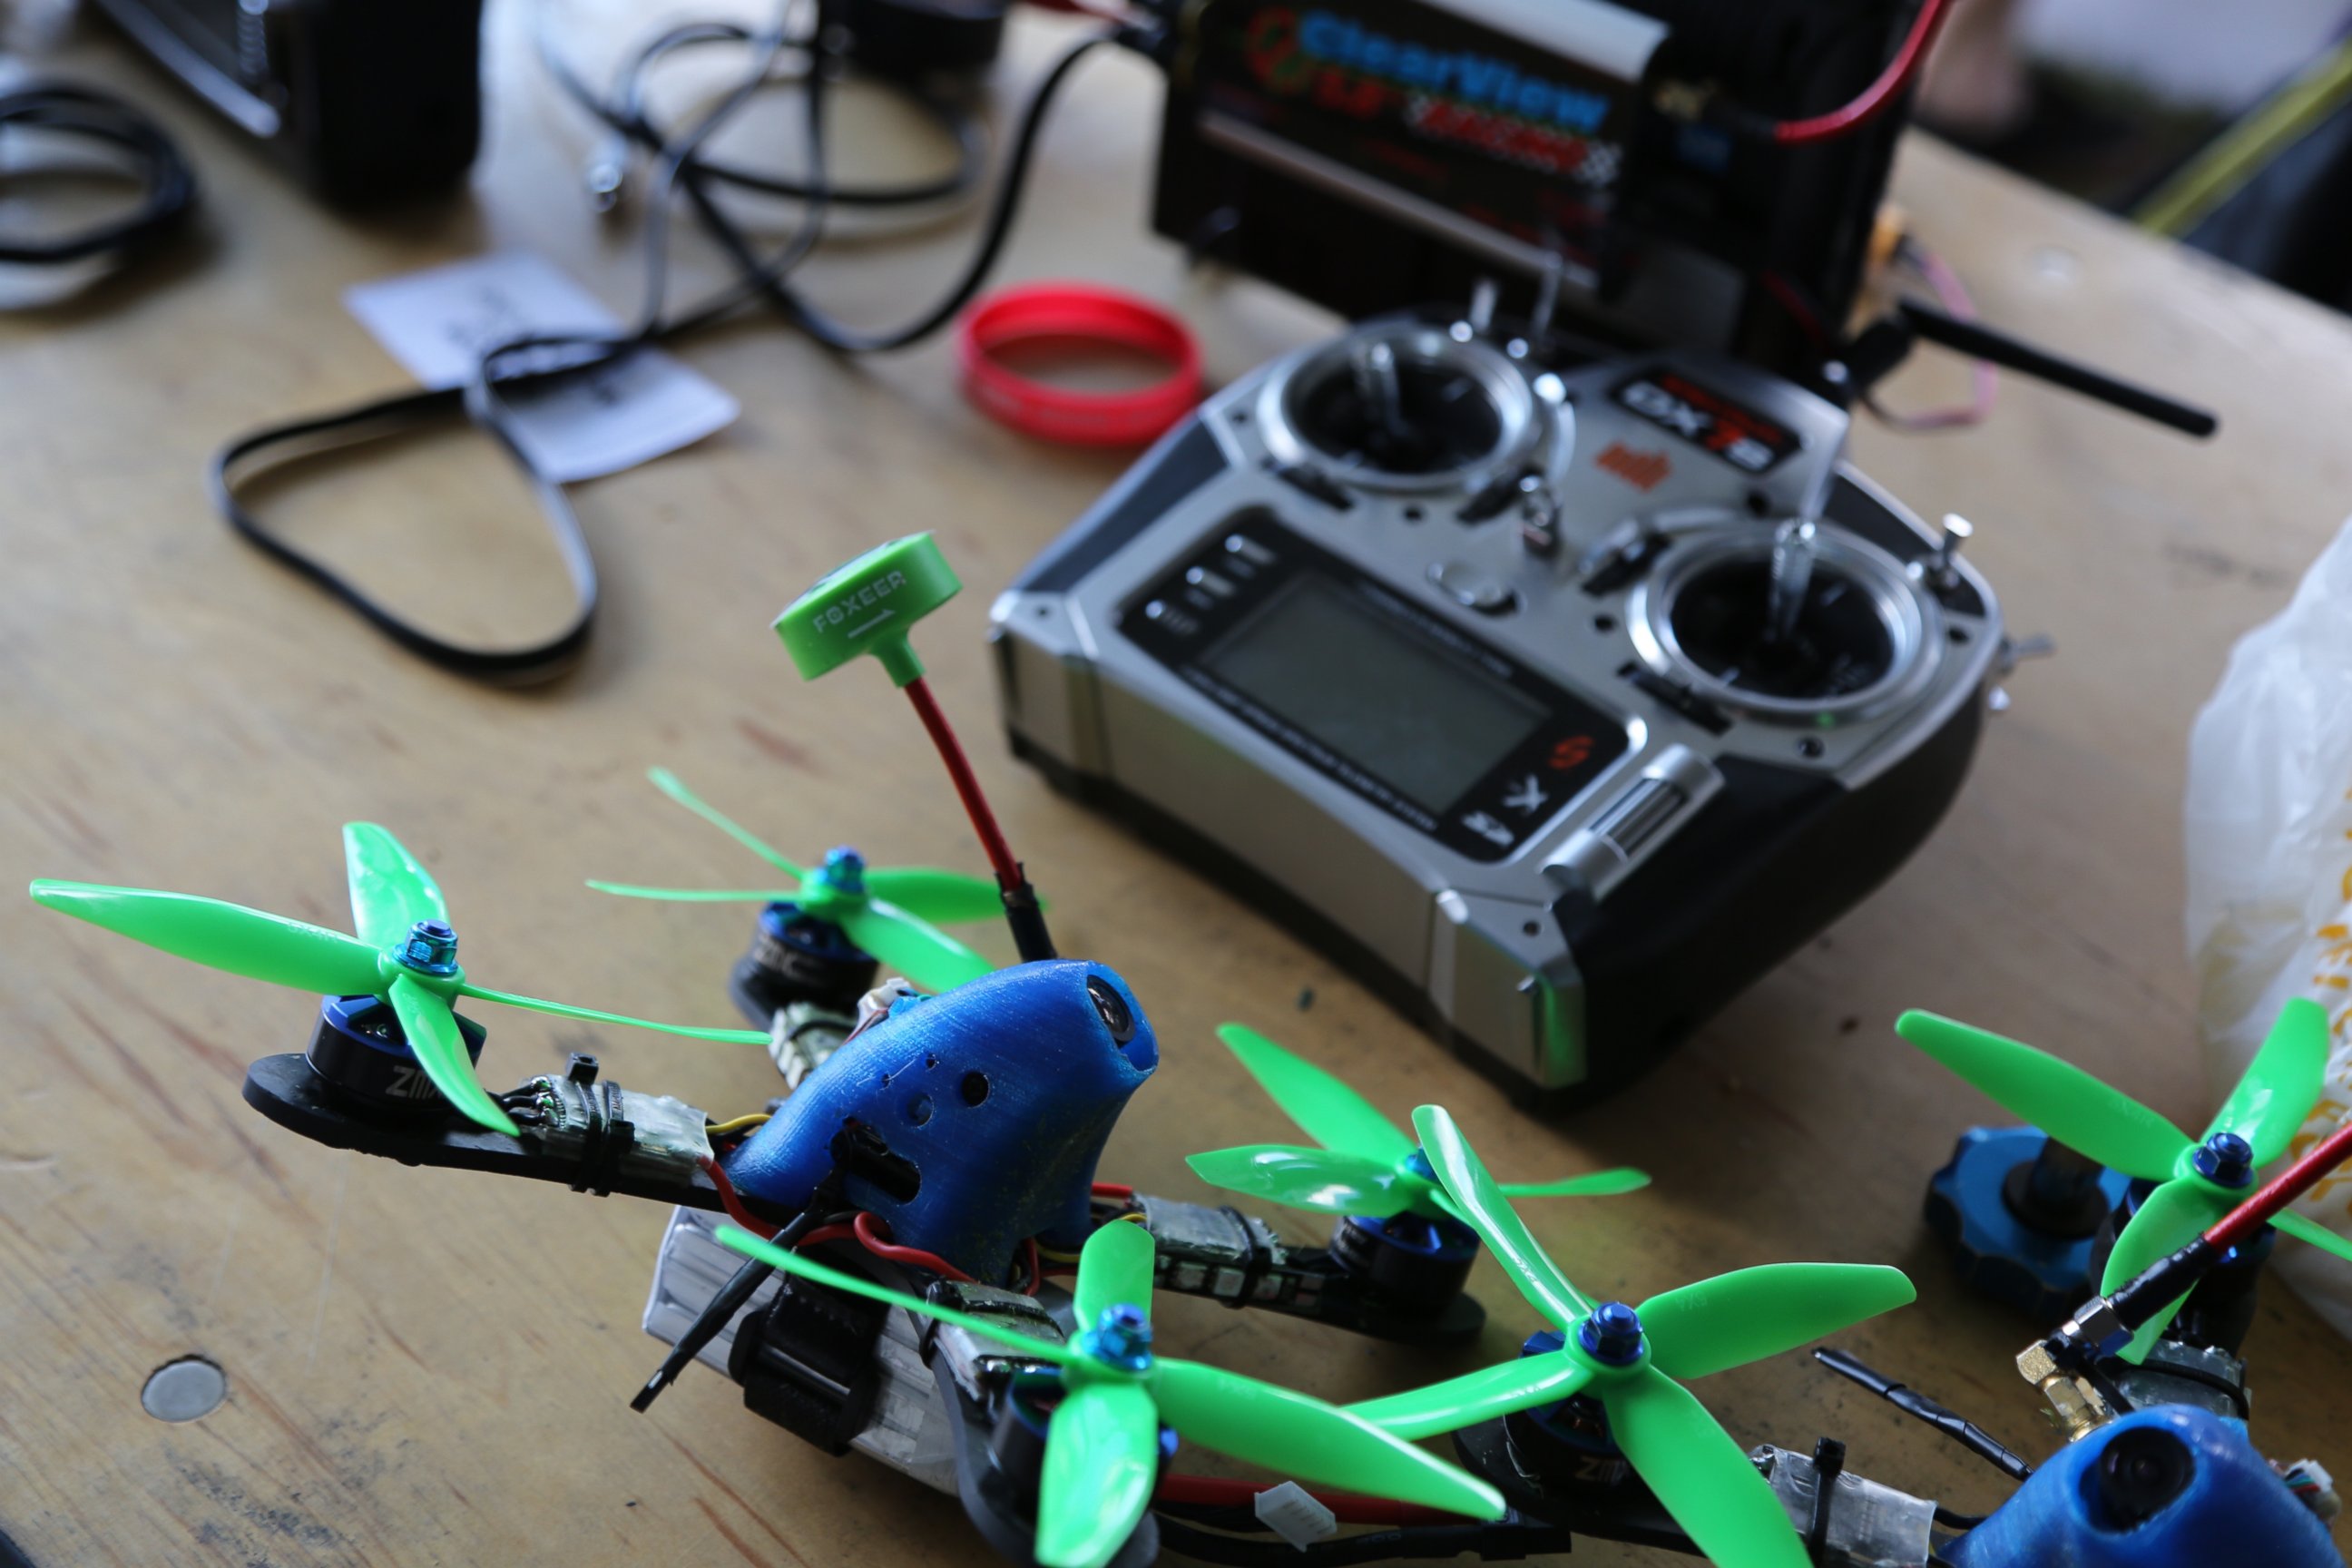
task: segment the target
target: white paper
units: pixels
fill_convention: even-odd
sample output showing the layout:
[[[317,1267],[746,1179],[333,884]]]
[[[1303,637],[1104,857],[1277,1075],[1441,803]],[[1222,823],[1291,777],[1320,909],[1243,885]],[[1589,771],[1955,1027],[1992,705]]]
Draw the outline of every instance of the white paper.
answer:
[[[543,257],[515,249],[355,286],[345,292],[346,307],[421,384],[441,389],[470,381],[486,350],[520,338],[567,333],[613,334],[621,324],[604,306]],[[658,350],[644,349],[550,388],[509,393],[516,440],[537,468],[558,481],[570,482],[615,473],[699,440],[734,421],[740,407],[724,389]]]

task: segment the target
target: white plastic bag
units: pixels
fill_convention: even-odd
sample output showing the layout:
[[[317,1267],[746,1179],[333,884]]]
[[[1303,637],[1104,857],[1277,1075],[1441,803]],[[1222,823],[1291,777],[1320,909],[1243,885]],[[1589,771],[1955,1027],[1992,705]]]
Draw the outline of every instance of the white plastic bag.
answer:
[[[2241,639],[2191,734],[2186,802],[2187,939],[2198,984],[2200,1032],[2218,1101],[2237,1082],[2288,998],[2309,995],[2327,1008],[2333,1026],[2327,1086],[2291,1151],[2297,1155],[2352,1117],[2352,521],[2347,523],[2305,575],[2288,608]],[[2352,1337],[2352,1264],[2283,1237],[2270,1266],[2339,1331]],[[2342,1235],[2352,1236],[2352,1173],[2324,1180],[2295,1205],[2298,1212]]]

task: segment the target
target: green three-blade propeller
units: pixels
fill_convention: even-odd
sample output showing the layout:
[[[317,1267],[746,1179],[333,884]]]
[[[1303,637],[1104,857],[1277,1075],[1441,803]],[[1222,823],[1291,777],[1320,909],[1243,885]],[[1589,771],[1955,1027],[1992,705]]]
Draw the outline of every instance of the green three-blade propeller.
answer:
[[[1452,1199],[1527,1297],[1556,1326],[1560,1347],[1416,1391],[1350,1406],[1351,1411],[1398,1436],[1423,1437],[1584,1394],[1601,1405],[1617,1447],[1703,1553],[1725,1568],[1806,1568],[1811,1558],[1771,1489],[1734,1440],[1675,1379],[1703,1376],[1780,1353],[1915,1300],[1913,1287],[1898,1269],[1874,1266],[1784,1264],[1748,1268],[1666,1292],[1635,1306],[1591,1303],[1541,1249],[1444,1110],[1426,1106],[1415,1112],[1415,1127]]]
[[[2163,1116],[2072,1065],[2032,1047],[1934,1014],[1908,1011],[1897,1022],[1896,1032],[2000,1103],[2064,1145],[2135,1178],[2158,1184],[2117,1237],[2102,1278],[2102,1293],[2112,1292],[2218,1222],[2251,1193],[2253,1173],[2284,1154],[2322,1095],[2328,1052],[2328,1025],[2325,1010],[2306,998],[2289,1001],[2257,1055],[2201,1140],[2192,1139]],[[2280,1231],[2351,1259],[2352,1244],[2300,1215],[2284,1212],[2270,1222]],[[2182,1304],[2177,1300],[2142,1327],[2122,1355],[2132,1363],[2141,1361]]]
[[[667,769],[655,768],[647,775],[665,794],[730,836],[797,884],[785,889],[689,889],[653,888],[590,879],[587,885],[600,891],[634,898],[689,902],[791,902],[809,916],[838,925],[858,947],[928,990],[941,992],[991,971],[987,959],[929,923],[986,921],[1003,913],[997,884],[984,878],[925,868],[869,868],[852,853],[837,850],[814,870],[801,867],[700,799]]]
[[[1217,1033],[1276,1101],[1320,1147],[1250,1145],[1192,1155],[1187,1164],[1208,1184],[1272,1202],[1321,1213],[1381,1219],[1410,1213],[1426,1219],[1460,1218],[1416,1142],[1346,1083],[1242,1025],[1227,1024]],[[1511,1184],[1500,1189],[1510,1197],[1607,1195],[1630,1192],[1649,1184],[1649,1176],[1634,1169],[1614,1169],[1545,1184]]]
[[[1046,1568],[1103,1568],[1127,1541],[1148,1507],[1159,1475],[1160,1423],[1202,1446],[1291,1476],[1487,1520],[1500,1519],[1507,1510],[1495,1489],[1354,1415],[1304,1394],[1206,1365],[1152,1354],[1148,1310],[1153,1281],[1154,1243],[1140,1226],[1118,1221],[1099,1228],[1084,1247],[1075,1284],[1075,1316],[1083,1331],[1068,1345],[1028,1337],[996,1322],[946,1310],[812,1261],[727,1226],[719,1238],[738,1252],[812,1280],[966,1328],[1059,1368],[1062,1394],[1048,1421],[1039,1489],[1035,1557]]]
[[[451,1006],[461,996],[590,1021],[623,1025],[720,1041],[765,1044],[767,1035],[743,1030],[698,1028],[649,1021],[484,988],[467,980],[455,960],[456,943],[442,893],[427,871],[386,829],[355,822],[343,830],[355,936],[229,903],[176,893],[44,879],[30,884],[31,896],[43,905],[191,961],[248,978],[334,996],[373,995],[391,1005],[420,1067],[449,1102],[479,1125],[514,1136],[520,1129],[478,1083]]]

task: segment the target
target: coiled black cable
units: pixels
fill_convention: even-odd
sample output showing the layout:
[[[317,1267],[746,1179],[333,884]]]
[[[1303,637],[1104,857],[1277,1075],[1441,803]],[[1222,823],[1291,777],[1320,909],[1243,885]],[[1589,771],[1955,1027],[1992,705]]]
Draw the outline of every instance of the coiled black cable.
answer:
[[[0,234],[0,262],[34,266],[60,266],[107,255],[126,256],[159,239],[186,219],[198,196],[194,174],[175,144],[156,122],[127,103],[101,92],[57,81],[37,81],[0,93],[0,136],[29,131],[93,143],[120,157],[142,187],[138,203],[131,212],[56,235]]]
[[[467,388],[409,393],[332,414],[305,417],[240,436],[216,453],[210,473],[214,505],[238,535],[326,590],[404,648],[458,676],[500,683],[542,682],[567,671],[584,649],[599,603],[593,556],[561,484],[534,468],[515,435],[511,392],[591,371],[656,342],[673,342],[763,300],[828,348],[851,353],[908,347],[945,326],[980,289],[1007,239],[1047,110],[1076,62],[1103,42],[1135,42],[1122,26],[1085,36],[1069,47],[1039,82],[1024,110],[974,254],[942,300],[897,330],[869,334],[836,324],[789,288],[786,280],[819,246],[835,205],[889,206],[936,199],[967,187],[981,158],[976,126],[952,122],[963,155],[957,171],[937,182],[836,189],[826,172],[825,106],[830,81],[845,65],[822,19],[799,33],[789,31],[790,0],[774,27],[760,33],[728,23],[695,24],[669,30],[641,49],[624,75],[620,101],[602,102],[543,47],[559,82],[610,127],[655,150],[656,164],[645,207],[646,289],[637,324],[619,334],[527,339],[489,349]],[[530,478],[574,585],[575,615],[562,633],[533,646],[498,649],[455,645],[392,613],[357,584],[268,531],[241,501],[238,487],[271,456],[311,456],[462,413],[499,441]],[[806,58],[797,75],[806,110],[807,171],[799,176],[759,174],[706,160],[701,150],[716,132],[774,79],[777,62],[791,49]],[[721,99],[680,132],[657,124],[644,109],[644,78],[652,66],[677,49],[714,42],[750,43],[755,60]],[[674,314],[667,309],[667,241],[673,198],[679,194],[738,268],[737,279]],[[791,236],[765,256],[719,205],[714,191],[725,184],[797,198],[805,204]],[[930,100],[936,113],[950,114],[945,100]]]

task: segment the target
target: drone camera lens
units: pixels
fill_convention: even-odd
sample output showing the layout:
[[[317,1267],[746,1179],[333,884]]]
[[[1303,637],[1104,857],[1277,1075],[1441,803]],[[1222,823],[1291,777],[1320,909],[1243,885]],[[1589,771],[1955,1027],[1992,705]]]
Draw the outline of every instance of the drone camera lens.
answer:
[[[2159,1427],[2141,1426],[2118,1434],[2101,1456],[2093,1471],[2095,1496],[2105,1527],[2119,1532],[2136,1530],[2167,1507],[2187,1489],[2195,1475],[2194,1457],[2178,1436]]]
[[[1136,1023],[1131,1010],[1114,986],[1099,976],[1091,976],[1087,983],[1087,994],[1097,1014],[1118,1045],[1124,1046],[1132,1040],[1136,1032]]]

